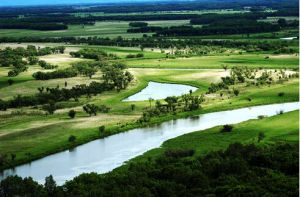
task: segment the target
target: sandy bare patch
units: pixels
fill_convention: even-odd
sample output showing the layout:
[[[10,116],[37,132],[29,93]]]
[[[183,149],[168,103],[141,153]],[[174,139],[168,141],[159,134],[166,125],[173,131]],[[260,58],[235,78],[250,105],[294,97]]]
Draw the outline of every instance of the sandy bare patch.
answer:
[[[43,60],[51,64],[58,65],[59,67],[59,64],[70,63],[82,60],[79,58],[72,58],[69,54],[63,53],[65,54],[54,54],[43,56],[38,59]]]
[[[119,125],[128,123],[134,121],[140,117],[141,116],[135,115],[113,115],[103,114],[99,114],[96,116],[80,118],[77,118],[78,123],[76,123],[71,127],[74,128],[93,128],[102,125]]]
[[[299,57],[295,54],[286,54],[284,55],[273,55],[268,57],[272,59],[289,58],[294,58]]]

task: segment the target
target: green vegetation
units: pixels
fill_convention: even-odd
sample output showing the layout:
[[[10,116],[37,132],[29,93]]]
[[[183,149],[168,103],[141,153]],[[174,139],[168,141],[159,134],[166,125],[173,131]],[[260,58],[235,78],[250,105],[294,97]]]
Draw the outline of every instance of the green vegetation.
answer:
[[[278,1],[248,1],[238,2],[230,0],[223,2],[215,0],[194,2],[151,3],[92,6],[51,6],[40,9],[33,7],[9,9],[0,7],[0,170],[15,166],[98,139],[136,128],[201,114],[267,104],[299,101],[299,57],[298,3],[294,0],[288,2]],[[234,125],[224,125],[187,134],[167,141],[159,148],[149,151],[106,175],[84,174],[66,183],[62,187],[57,186],[52,176],[46,177],[44,186],[39,185],[30,178],[10,177],[0,183],[0,196],[96,196],[277,196],[294,196],[298,191],[299,180],[298,175],[299,111],[287,112],[279,111],[277,116],[270,117],[260,116],[256,119]],[[122,102],[126,98],[143,90],[151,82],[192,85],[198,89],[177,97],[171,95],[161,100],[148,99],[136,102]],[[293,40],[280,38],[297,37]]]
[[[299,153],[297,145],[284,144],[280,144],[267,147],[259,147],[252,144],[248,145],[243,145],[239,143],[235,143],[228,146],[227,150],[216,152],[211,152],[205,156],[191,159],[194,154],[194,150],[169,150],[155,160],[149,159],[147,163],[131,164],[126,174],[120,173],[111,173],[104,175],[99,175],[95,173],[83,174],[66,183],[62,186],[57,186],[52,176],[46,177],[44,186],[40,185],[29,178],[22,179],[16,176],[9,177],[0,183],[0,187],[4,194],[12,196],[21,194],[41,196],[80,196],[84,195],[97,196],[104,194],[110,196],[122,195],[139,196],[189,196],[218,195],[230,196],[231,195],[268,195],[273,196],[278,195],[282,196],[286,195],[291,196],[298,194],[298,171]],[[11,187],[17,187],[19,190],[12,190]]]
[[[299,136],[298,132],[299,128],[299,111],[292,111],[294,112],[283,113],[283,114],[256,120],[252,120],[234,125],[230,132],[221,132],[225,127],[220,126],[205,130],[193,132],[167,141],[159,148],[151,150],[132,160],[128,163],[147,161],[149,157],[154,159],[158,157],[168,150],[175,150],[179,148],[185,150],[195,150],[195,155],[193,157],[202,156],[212,151],[216,151],[227,148],[231,143],[240,142],[246,144],[254,143],[255,144],[262,144],[289,143],[297,144],[299,140]],[[262,132],[265,137],[262,138]]]
[[[227,56],[226,55],[194,57],[187,58],[165,59],[160,59],[138,60],[130,60],[126,61],[129,67],[138,68],[186,68],[205,69],[209,69],[222,68],[221,64],[226,64],[230,67],[237,66],[247,66],[256,68],[260,67],[265,68],[294,68],[298,67],[299,63],[298,56],[293,55],[277,56],[272,56],[268,59],[265,59],[266,55],[256,55],[252,54],[240,55],[234,55],[236,54]]]

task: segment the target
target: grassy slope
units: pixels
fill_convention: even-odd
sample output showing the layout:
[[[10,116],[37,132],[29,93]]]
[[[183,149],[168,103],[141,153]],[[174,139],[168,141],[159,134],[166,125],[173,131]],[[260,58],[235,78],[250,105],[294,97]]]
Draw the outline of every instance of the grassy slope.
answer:
[[[294,143],[299,141],[299,110],[290,112],[270,117],[260,120],[251,120],[234,125],[234,129],[228,133],[219,133],[222,127],[218,126],[210,129],[195,132],[183,135],[173,139],[171,139],[163,143],[162,147],[151,150],[140,156],[132,160],[131,162],[141,161],[145,161],[149,157],[156,157],[163,153],[167,149],[192,149],[196,150],[195,156],[203,155],[211,151],[216,151],[221,149],[225,149],[231,143],[237,142],[248,143],[257,143],[258,135],[259,132],[263,132],[266,137],[259,143],[265,143],[288,142]]]

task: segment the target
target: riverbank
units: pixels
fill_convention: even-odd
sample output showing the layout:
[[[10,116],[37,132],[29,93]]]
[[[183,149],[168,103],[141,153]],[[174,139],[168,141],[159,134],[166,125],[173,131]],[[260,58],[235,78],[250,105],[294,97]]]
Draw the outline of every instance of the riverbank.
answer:
[[[115,171],[126,170],[129,164],[147,162],[150,158],[154,160],[158,157],[164,154],[165,151],[170,150],[176,150],[180,149],[185,150],[195,150],[193,157],[203,156],[212,151],[218,151],[226,149],[228,145],[237,142],[245,144],[253,144],[260,146],[277,143],[290,143],[295,144],[299,143],[299,110],[294,110],[296,111],[289,112],[274,116],[260,119],[246,121],[241,123],[232,125],[233,129],[229,132],[221,133],[222,126],[219,126],[204,130],[197,131],[174,138],[167,141],[159,148],[153,149],[131,160],[125,165]],[[263,133],[265,135],[259,143],[258,140],[259,133]]]

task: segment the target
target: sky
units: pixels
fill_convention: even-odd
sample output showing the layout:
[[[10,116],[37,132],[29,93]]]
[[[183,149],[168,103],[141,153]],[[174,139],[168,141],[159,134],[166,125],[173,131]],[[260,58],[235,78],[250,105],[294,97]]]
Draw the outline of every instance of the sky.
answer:
[[[110,3],[129,2],[147,2],[160,1],[158,0],[0,0],[0,6],[19,6],[38,5],[50,5],[65,4],[69,4],[96,3]]]

